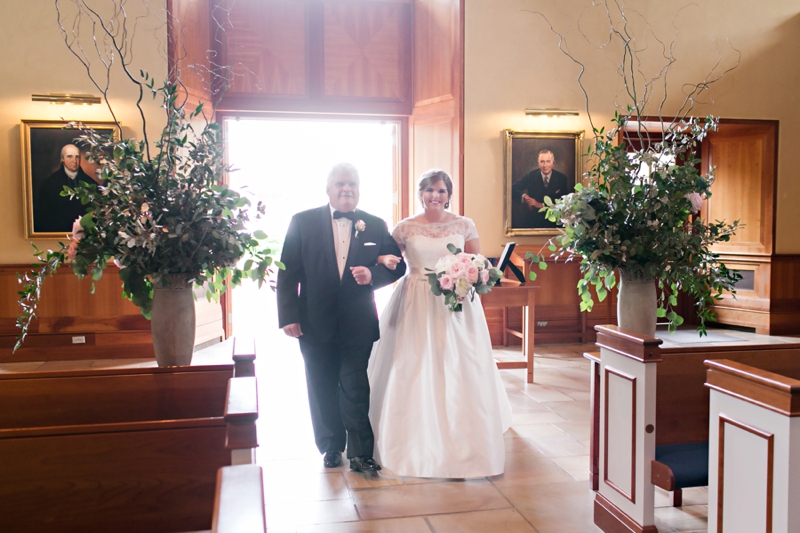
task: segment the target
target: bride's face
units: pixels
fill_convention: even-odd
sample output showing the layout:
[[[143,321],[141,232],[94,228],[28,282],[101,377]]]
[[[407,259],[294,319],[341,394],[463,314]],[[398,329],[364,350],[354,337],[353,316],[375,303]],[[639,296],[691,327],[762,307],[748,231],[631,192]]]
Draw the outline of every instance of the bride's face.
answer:
[[[421,198],[423,205],[426,210],[432,210],[443,211],[449,200],[448,192],[445,184],[443,180],[441,180],[433,184],[432,184],[422,191]]]

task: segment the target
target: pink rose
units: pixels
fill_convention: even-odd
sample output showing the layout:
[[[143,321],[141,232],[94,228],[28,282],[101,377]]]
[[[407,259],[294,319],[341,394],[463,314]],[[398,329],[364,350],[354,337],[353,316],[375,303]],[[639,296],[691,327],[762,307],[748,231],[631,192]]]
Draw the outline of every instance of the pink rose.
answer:
[[[480,272],[480,278],[482,283],[484,284],[488,284],[490,277],[489,270],[485,269]]]
[[[477,283],[479,278],[479,270],[471,263],[465,268],[466,277],[469,281],[473,285]]]
[[[701,195],[697,192],[693,192],[685,195],[685,196],[691,203],[691,212],[694,214],[700,213],[699,212],[702,207],[703,203],[703,199]]]
[[[72,240],[69,245],[67,252],[67,256],[70,261],[74,261],[75,260],[77,256],[77,252],[78,240]]]
[[[454,281],[451,276],[444,274],[439,279],[439,284],[442,290],[452,290],[454,286]]]
[[[468,265],[472,263],[472,258],[469,254],[465,253],[462,252],[457,255],[458,261],[463,264]]]
[[[463,277],[466,268],[466,264],[461,262],[455,262],[449,266],[447,274],[454,278],[459,278]]]

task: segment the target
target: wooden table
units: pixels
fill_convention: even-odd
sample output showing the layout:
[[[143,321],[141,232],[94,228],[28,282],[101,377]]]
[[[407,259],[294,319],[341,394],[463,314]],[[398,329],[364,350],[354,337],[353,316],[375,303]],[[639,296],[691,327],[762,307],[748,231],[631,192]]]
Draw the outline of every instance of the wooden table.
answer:
[[[498,369],[514,369],[527,368],[527,383],[533,383],[534,341],[535,311],[535,286],[521,285],[515,281],[503,279],[500,284],[494,287],[491,292],[481,296],[481,300],[484,308],[497,307],[522,307],[523,312],[522,323],[522,332],[508,328],[504,312],[503,335],[512,334],[522,338],[522,343],[524,360],[516,362],[497,362]]]

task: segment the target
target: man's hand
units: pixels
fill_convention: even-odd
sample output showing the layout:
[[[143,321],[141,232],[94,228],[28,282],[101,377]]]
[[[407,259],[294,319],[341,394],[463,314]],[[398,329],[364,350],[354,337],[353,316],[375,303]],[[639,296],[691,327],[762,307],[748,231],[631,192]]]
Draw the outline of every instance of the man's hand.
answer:
[[[372,280],[372,276],[371,272],[367,267],[361,266],[355,267],[350,267],[351,272],[356,281],[360,285],[366,285],[370,284]]]
[[[383,255],[379,256],[377,262],[384,265],[387,269],[391,270],[395,270],[398,264],[403,258],[393,255]]]
[[[522,196],[523,201],[527,204],[528,208],[532,209],[534,208],[539,209],[545,206],[544,204],[534,199],[525,193],[523,193]]]
[[[294,323],[283,327],[282,329],[286,335],[295,338],[302,336],[301,327],[299,323]]]

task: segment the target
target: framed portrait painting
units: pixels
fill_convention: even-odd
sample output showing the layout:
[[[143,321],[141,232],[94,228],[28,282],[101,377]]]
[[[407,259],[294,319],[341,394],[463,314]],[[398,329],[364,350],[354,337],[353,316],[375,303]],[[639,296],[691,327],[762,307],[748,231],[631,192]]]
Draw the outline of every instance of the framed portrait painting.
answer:
[[[544,212],[540,212],[545,195],[554,200],[574,191],[575,184],[582,172],[581,160],[583,132],[527,132],[504,130],[505,169],[504,220],[505,236],[530,235],[554,235],[559,233],[558,224],[547,220]]]
[[[25,239],[63,239],[65,235],[71,233],[74,220],[87,212],[79,200],[61,196],[65,184],[72,187],[79,181],[100,184],[100,166],[87,160],[88,147],[79,141],[80,130],[67,127],[70,122],[62,121],[22,120],[21,126],[23,204]],[[84,125],[104,135],[119,139],[121,135],[120,127],[112,122],[83,122]]]

